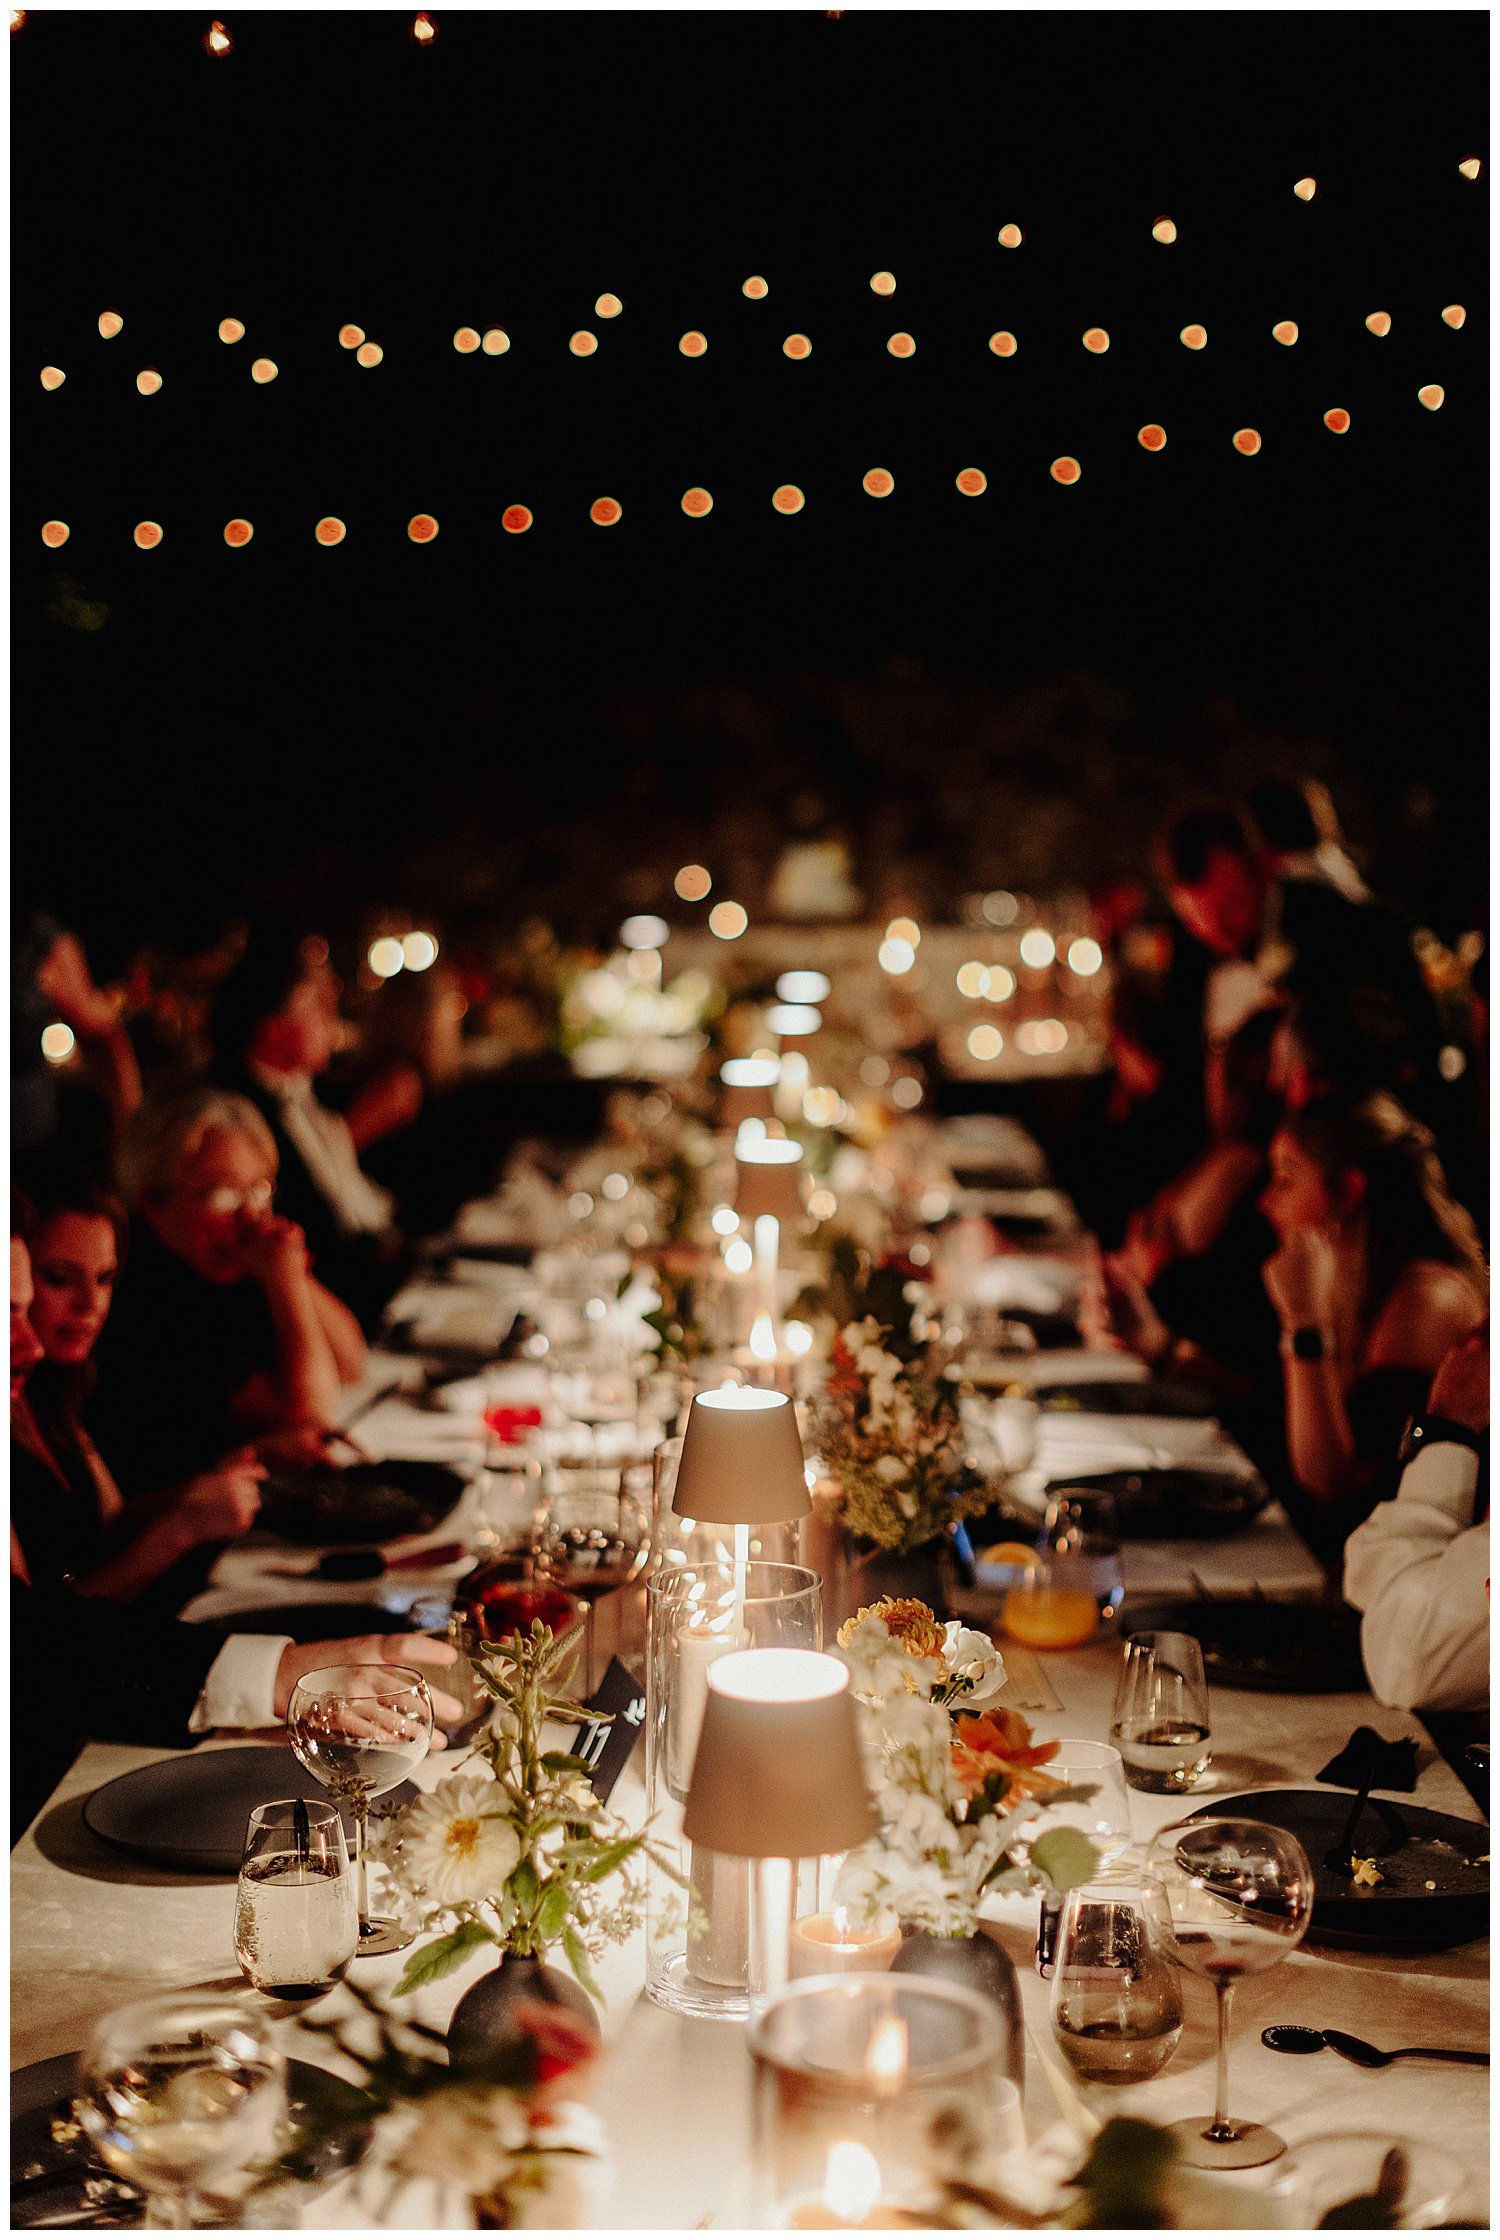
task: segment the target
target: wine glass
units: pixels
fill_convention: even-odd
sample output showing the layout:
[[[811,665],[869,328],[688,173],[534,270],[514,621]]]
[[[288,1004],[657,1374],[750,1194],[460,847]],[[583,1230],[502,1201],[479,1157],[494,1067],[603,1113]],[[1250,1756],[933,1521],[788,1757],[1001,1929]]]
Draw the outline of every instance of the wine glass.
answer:
[[[1001,1626],[1014,1639],[1034,1649],[1068,1649],[1091,1639],[1101,1621],[1112,1619],[1123,1599],[1118,1522],[1113,1497],[1104,1492],[1058,1488],[1049,1498],[1035,1560],[1007,1593],[1001,1611]]]
[[[203,2197],[229,2190],[235,2176],[279,2151],[285,2135],[287,2104],[284,2059],[270,2040],[266,2022],[238,2000],[185,1992],[134,2002],[107,2015],[96,2025],[80,2058],[79,2120],[104,2163],[147,2195],[146,2226],[158,2229],[190,2229],[217,2220],[224,2206]]]
[[[1314,1894],[1313,1870],[1301,1845],[1288,1832],[1265,1823],[1225,1816],[1182,1821],[1160,1830],[1147,1855],[1144,1882],[1145,1905],[1164,1949],[1179,1967],[1210,1980],[1218,1998],[1218,2057],[1216,2103],[1213,2118],[1189,2118],[1170,2127],[1183,2161],[1192,2168],[1245,2169],[1269,2162],[1285,2151],[1285,2140],[1265,2125],[1232,2121],[1228,2112],[1228,2023],[1234,1984],[1242,1977],[1275,1966],[1300,1942],[1310,1921]]]
[[[595,1684],[594,1663],[595,1606],[598,1600],[638,1578],[650,1558],[652,1525],[650,1509],[638,1495],[627,1472],[599,1471],[557,1474],[536,1542],[538,1564],[555,1586],[580,1599],[585,1605],[584,1694],[589,1694]]]
[[[358,1957],[399,1951],[412,1940],[394,1920],[369,1916],[364,1833],[371,1799],[394,1789],[427,1753],[433,1726],[432,1704],[425,1681],[416,1669],[399,1666],[341,1665],[316,1670],[296,1682],[288,1712],[288,1735],[299,1761],[354,1815],[359,1920]]]
[[[234,1934],[237,1960],[251,1987],[269,1998],[307,2002],[325,1995],[342,1979],[358,1947],[358,1920],[354,1879],[336,1806],[298,1798],[258,1806],[251,1812],[237,1889]]]
[[[1138,1891],[1086,1886],[1069,1893],[1063,1903],[1057,1937],[1052,2016],[1055,2037],[1076,2073],[1087,2082],[1127,2085],[1154,2077],[1169,2061],[1181,2036],[1182,2008],[1176,1973],[1158,1946]]]

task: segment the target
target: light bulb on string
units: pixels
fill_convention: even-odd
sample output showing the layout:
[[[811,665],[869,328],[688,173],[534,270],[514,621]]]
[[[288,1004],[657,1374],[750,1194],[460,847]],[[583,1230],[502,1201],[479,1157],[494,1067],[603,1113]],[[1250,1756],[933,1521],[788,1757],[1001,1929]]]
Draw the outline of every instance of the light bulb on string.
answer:
[[[410,34],[413,41],[420,46],[430,46],[437,38],[437,27],[425,12],[419,12],[415,17]]]
[[[204,39],[205,50],[211,55],[222,57],[232,52],[233,42],[222,21],[213,18]]]

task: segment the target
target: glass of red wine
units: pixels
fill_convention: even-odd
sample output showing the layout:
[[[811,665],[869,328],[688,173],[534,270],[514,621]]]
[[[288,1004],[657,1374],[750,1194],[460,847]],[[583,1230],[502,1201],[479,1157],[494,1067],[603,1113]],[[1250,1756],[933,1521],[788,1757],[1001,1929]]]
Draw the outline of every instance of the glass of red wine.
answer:
[[[645,1568],[650,1556],[652,1523],[649,1501],[641,1498],[628,1473],[618,1470],[557,1472],[547,1500],[536,1542],[537,1567],[553,1588],[580,1599],[586,1607],[583,1688],[586,1697],[599,1682],[594,1669],[595,1606],[601,1599],[632,1583]]]
[[[1240,1979],[1279,1964],[1302,1940],[1312,1915],[1314,1873],[1300,1842],[1281,1828],[1251,1820],[1217,1816],[1178,1822],[1159,1831],[1147,1855],[1143,1883],[1145,1906],[1164,1952],[1182,1969],[1210,1981],[1218,1999],[1218,2056],[1216,2106],[1212,2118],[1190,2118],[1170,2126],[1181,2159],[1192,2168],[1247,2169],[1272,2161],[1285,2151],[1285,2141],[1266,2125],[1232,2120],[1228,2111],[1228,2028],[1233,1989]]]

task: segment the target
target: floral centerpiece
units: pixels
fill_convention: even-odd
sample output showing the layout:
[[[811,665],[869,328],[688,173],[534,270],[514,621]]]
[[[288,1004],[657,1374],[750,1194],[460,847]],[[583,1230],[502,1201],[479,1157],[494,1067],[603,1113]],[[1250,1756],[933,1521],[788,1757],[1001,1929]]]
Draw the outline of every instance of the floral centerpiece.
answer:
[[[943,1627],[926,1605],[910,1600],[887,1600],[857,1613],[837,1635],[863,1719],[867,1772],[882,1820],[878,1833],[846,1857],[835,1896],[870,1919],[883,1910],[939,1938],[974,1936],[982,1902],[991,1891],[1060,1893],[1086,1881],[1098,1870],[1098,1853],[1088,1839],[1069,1827],[1052,1827],[1027,1840],[1023,1832],[1046,1805],[1087,1797],[1091,1789],[1067,1786],[1045,1771],[1058,1746],[1034,1744],[1026,1720],[994,1703],[1005,1682],[1004,1664],[986,1636],[954,1624]]]
[[[310,2021],[307,2027],[327,2037],[357,2073],[357,2088],[321,2069],[308,2070],[299,2096],[296,2152],[265,2180],[306,2177],[320,2168],[332,2148],[337,2163],[363,2138],[361,2189],[384,2188],[384,2199],[368,2201],[374,2223],[387,2223],[398,2191],[412,2181],[431,2180],[460,2188],[469,2196],[478,2228],[573,2229],[595,2221],[607,2169],[604,2131],[593,2111],[571,2097],[596,2052],[594,2041],[573,2017],[550,2005],[526,2001],[512,2009],[512,2032],[482,2055],[457,2057],[434,2029],[395,2016],[351,1986],[375,2026],[373,2047],[368,2023]]]
[[[871,1316],[843,1328],[835,1340],[823,1397],[814,1415],[813,1438],[826,1471],[838,1483],[840,1520],[846,1530],[884,1550],[907,1554],[940,1537],[951,1523],[981,1512],[990,1504],[991,1494],[966,1461],[963,1427],[955,1393],[924,1351],[905,1362],[887,1344],[888,1331]]]
[[[647,1917],[647,1861],[673,1873],[644,1830],[632,1833],[595,1795],[582,1758],[543,1747],[542,1728],[549,1719],[577,1723],[584,1714],[564,1689],[576,1658],[577,1630],[558,1638],[536,1620],[528,1633],[477,1644],[470,1660],[480,1685],[493,1701],[494,1711],[461,1769],[392,1817],[372,1854],[384,1864],[401,1918],[439,1934],[412,1954],[396,1987],[398,1996],[441,1977],[488,1946],[507,1956],[539,1959],[559,1945],[584,1992],[600,1997],[590,1964],[608,1947],[625,1942]]]

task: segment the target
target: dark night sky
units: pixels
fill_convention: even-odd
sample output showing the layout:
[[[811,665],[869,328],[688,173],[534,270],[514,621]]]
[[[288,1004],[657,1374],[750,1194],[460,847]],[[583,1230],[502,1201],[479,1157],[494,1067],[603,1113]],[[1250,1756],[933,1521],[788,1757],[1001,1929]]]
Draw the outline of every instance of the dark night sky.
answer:
[[[406,14],[228,13],[235,53],[210,60],[199,13],[37,13],[12,40],[15,833],[20,882],[72,906],[186,876],[233,881],[268,845],[293,854],[339,834],[372,862],[392,858],[439,790],[499,773],[524,807],[578,783],[621,687],[812,666],[859,671],[897,654],[1008,688],[1068,663],[1149,692],[1221,689],[1265,719],[1316,721],[1346,755],[1406,761],[1473,818],[1484,719],[1487,174],[1470,186],[1457,163],[1487,153],[1487,19],[1482,13],[500,14],[435,12],[441,36],[420,52]],[[459,324],[507,326],[508,357],[456,356]],[[348,318],[385,346],[385,363],[366,372],[334,340]],[[679,494],[700,481],[716,496],[710,520],[686,522]],[[768,503],[782,480],[805,487],[807,511],[786,521]],[[348,543],[323,552],[310,531],[325,511],[348,521]],[[617,529],[592,528],[587,505],[606,491],[626,509]],[[859,487],[871,464],[893,471],[897,494],[877,505]],[[1083,460],[1078,488],[1057,489],[1046,466],[1061,451]],[[990,475],[984,499],[961,500],[952,479],[968,463]],[[221,525],[236,513],[256,523],[250,548],[227,551]],[[139,554],[129,532],[141,517],[164,523],[162,549]],[[37,531],[53,515],[72,525],[65,551],[46,554]],[[597,357],[574,361],[564,342],[581,325],[601,334]],[[1247,423],[1265,436],[1259,459],[1237,457],[1229,436]],[[417,509],[442,522],[429,550],[403,533]],[[498,527],[514,499],[537,515],[525,537]],[[1148,418],[1170,431],[1158,458],[1133,440]],[[103,629],[76,628],[78,599],[108,606]],[[919,343],[905,365],[882,347],[897,326]],[[710,336],[701,363],[675,349],[690,325]],[[1013,361],[984,348],[998,326],[1021,337]],[[256,389],[248,364],[263,349],[282,376]],[[605,288],[627,306],[613,324],[590,313]],[[799,328],[815,343],[804,365],[779,348]],[[227,349],[214,330],[232,312],[250,333]],[[1190,318],[1210,330],[1201,354],[1176,340]],[[1108,356],[1078,346],[1089,324],[1110,330]],[[152,363],[166,386],[142,400],[133,376]],[[1321,426],[1330,404],[1354,415],[1343,439]],[[897,273],[890,303],[867,288],[877,267]],[[126,314],[119,339],[97,336],[106,305]],[[739,293],[748,272],[771,280],[764,304]],[[1425,381],[1447,388],[1438,414],[1415,401]],[[1027,237],[1013,254],[994,237],[1014,217]],[[1162,212],[1180,227],[1171,249],[1149,235]],[[69,375],[52,396],[36,380],[46,361]],[[1293,350],[1269,336],[1283,317],[1302,327]],[[1384,342],[1362,325],[1376,307],[1394,319]]]

